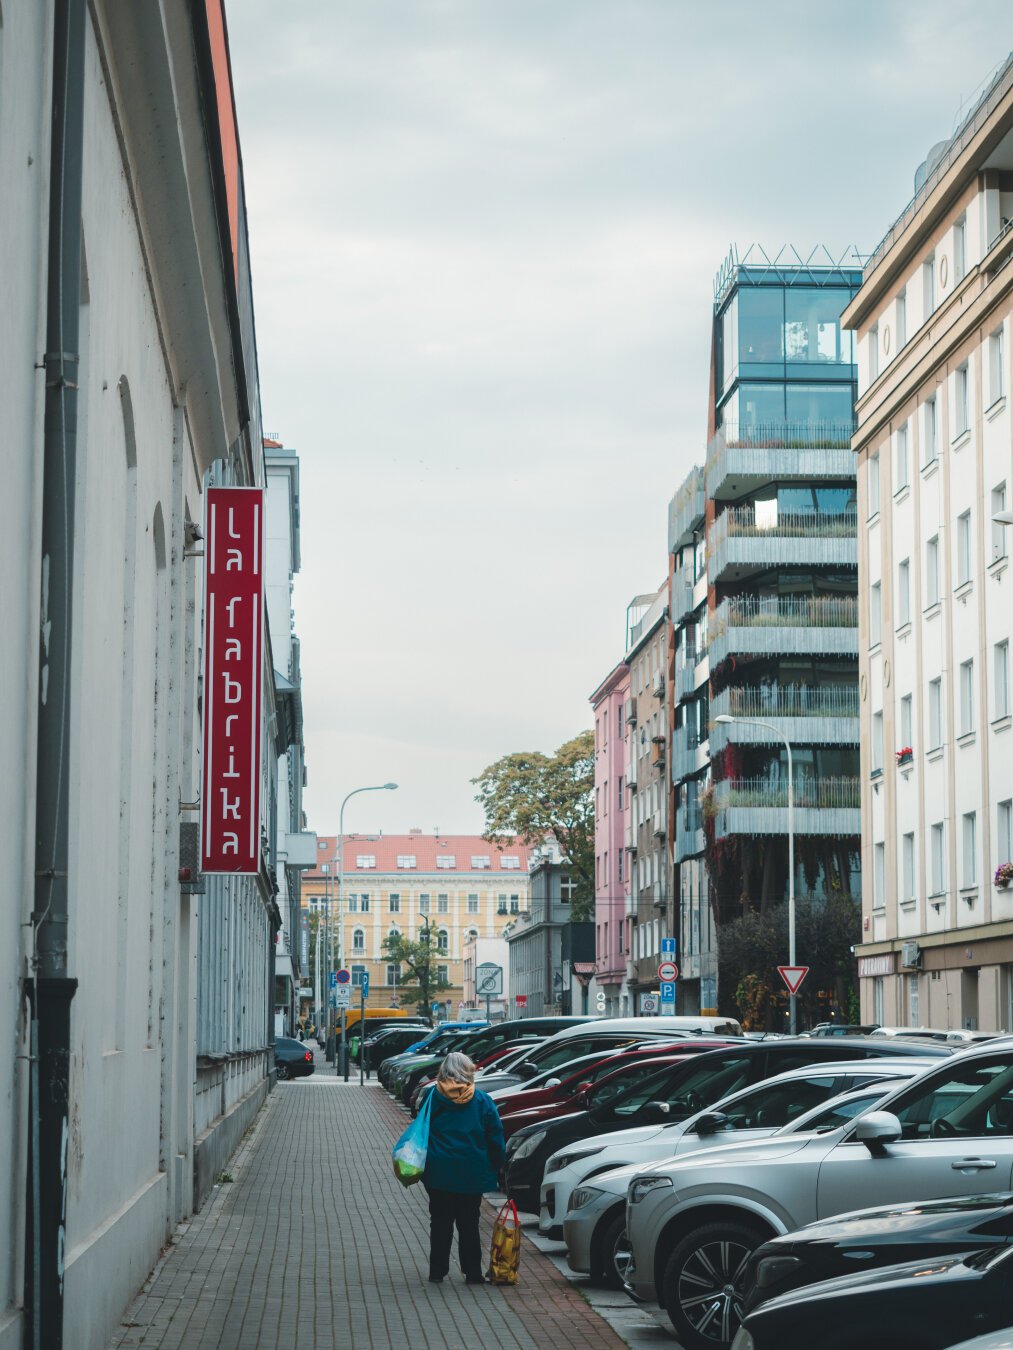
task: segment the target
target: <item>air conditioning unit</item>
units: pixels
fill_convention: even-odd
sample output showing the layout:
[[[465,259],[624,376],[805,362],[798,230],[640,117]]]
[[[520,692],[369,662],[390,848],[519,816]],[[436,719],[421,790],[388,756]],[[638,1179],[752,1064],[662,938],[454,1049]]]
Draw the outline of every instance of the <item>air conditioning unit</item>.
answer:
[[[629,698],[625,704],[625,721],[627,725],[635,726],[637,722],[637,703],[635,698]]]
[[[665,691],[665,677],[663,672],[658,672],[654,679],[652,686],[652,693],[655,698],[663,698]]]
[[[902,944],[901,951],[901,966],[905,968],[920,968],[922,964],[922,952],[917,942],[913,941],[907,941]]]

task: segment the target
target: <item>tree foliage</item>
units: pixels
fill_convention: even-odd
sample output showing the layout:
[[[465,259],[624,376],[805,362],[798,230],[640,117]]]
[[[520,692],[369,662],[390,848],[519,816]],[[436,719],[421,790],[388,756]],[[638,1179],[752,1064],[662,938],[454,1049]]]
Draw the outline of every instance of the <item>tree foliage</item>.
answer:
[[[408,978],[398,984],[398,993],[402,1006],[415,1006],[422,1012],[428,1015],[431,1010],[431,1003],[435,995],[451,988],[451,983],[438,977],[438,965],[442,954],[433,947],[431,938],[425,937],[419,941],[411,941],[402,934],[392,934],[384,940],[382,947],[390,962],[407,967]]]
[[[548,836],[554,837],[567,861],[575,886],[571,915],[574,922],[594,916],[594,733],[589,729],[560,746],[552,756],[537,751],[508,754],[488,767],[472,782],[478,789],[476,797],[485,814],[485,837],[495,844],[506,844],[516,837],[529,847],[543,843]]]
[[[783,1029],[784,1017],[778,1001],[787,994],[776,967],[788,963],[788,904],[784,902],[763,913],[751,911],[722,925],[718,932],[719,984],[722,1005],[727,1001],[724,991],[735,991],[723,1013],[742,1016],[752,1029]],[[860,912],[856,901],[846,894],[835,893],[825,899],[805,897],[796,900],[796,950],[798,962],[811,967],[798,995],[798,1018],[800,1029],[819,1020],[818,991],[828,991],[843,1021],[848,1017],[850,992],[854,977],[853,945],[860,940]]]

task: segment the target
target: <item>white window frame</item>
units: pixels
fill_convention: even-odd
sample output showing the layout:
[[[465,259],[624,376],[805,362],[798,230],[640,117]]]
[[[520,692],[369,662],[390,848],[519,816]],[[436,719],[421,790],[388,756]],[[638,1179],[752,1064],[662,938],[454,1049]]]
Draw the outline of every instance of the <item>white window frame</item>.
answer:
[[[471,858],[471,866],[472,870],[482,870],[490,868],[491,864],[491,858],[487,855],[473,855]]]
[[[417,855],[403,854],[405,855],[397,855],[396,860],[397,868],[401,870],[411,870],[417,868]]]
[[[1004,397],[1006,390],[1004,326],[1000,325],[989,337],[989,394],[990,406],[994,405]]]
[[[901,697],[899,721],[901,745],[897,748],[913,746],[913,697],[910,693]]]
[[[372,854],[367,855],[356,855],[356,867],[361,870],[376,869],[376,856]]]
[[[993,659],[995,700],[995,721],[1008,717],[1010,712],[1009,665],[1009,640],[1005,639],[994,645]]]
[[[941,596],[940,587],[940,551],[938,535],[934,535],[926,541],[926,594],[927,608],[931,608],[940,603]]]
[[[974,888],[977,884],[977,842],[976,811],[963,813],[962,822],[962,884],[964,889]]]
[[[946,890],[945,861],[945,827],[943,822],[937,822],[931,825],[930,834],[931,882],[931,894],[936,896],[944,894]]]
[[[904,558],[898,565],[898,611],[899,627],[903,627],[911,622],[911,601],[910,558]]]
[[[882,773],[884,765],[884,717],[882,709],[872,714],[872,774]]]
[[[943,744],[945,729],[943,723],[942,688],[942,676],[938,676],[928,682],[928,697],[927,701],[928,721],[928,750],[934,750],[940,748]]]
[[[997,803],[997,827],[996,838],[997,864],[1013,861],[1013,798],[1009,798]]]
[[[895,493],[908,486],[910,481],[909,464],[909,422],[905,421],[897,430],[895,445]]]
[[[966,362],[954,371],[954,440],[958,439],[968,431],[970,426],[970,391],[969,364]]]
[[[436,866],[438,870],[452,870],[456,868],[456,855],[436,855]]]
[[[975,731],[974,664],[974,659],[970,658],[960,664],[960,694],[961,736],[969,735]]]
[[[897,295],[896,304],[895,322],[896,332],[896,349],[898,354],[907,341],[906,288]]]
[[[916,899],[916,861],[915,836],[913,832],[903,834],[902,841],[902,900],[907,901],[912,901]]]
[[[971,524],[971,512],[968,508],[957,517],[957,543],[956,556],[957,574],[957,587],[961,586],[971,581],[972,577],[972,547]]]
[[[1006,479],[991,491],[991,504],[992,562],[997,562],[1007,557],[1007,526],[993,518],[1006,510],[1007,490]]]
[[[867,464],[868,513],[869,518],[874,517],[880,513],[881,506],[880,491],[881,484],[880,477],[880,455],[878,451],[868,457]]]
[[[870,584],[870,634],[869,638],[870,648],[874,648],[880,645],[882,641],[882,589],[880,580]]]
[[[922,264],[923,299],[924,318],[926,322],[930,319],[936,307],[936,276],[935,255],[931,254]]]
[[[966,274],[967,267],[966,260],[966,216],[961,216],[954,224],[953,255],[954,285],[960,282]]]
[[[923,412],[923,454],[922,459],[923,467],[927,468],[938,461],[938,409],[936,396],[934,395],[924,401],[922,406]]]

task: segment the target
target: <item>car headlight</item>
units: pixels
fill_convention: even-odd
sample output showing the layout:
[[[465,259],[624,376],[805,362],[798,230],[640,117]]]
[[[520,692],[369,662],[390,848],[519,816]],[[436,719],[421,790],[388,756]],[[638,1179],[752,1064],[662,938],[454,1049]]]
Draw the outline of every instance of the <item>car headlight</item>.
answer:
[[[601,1189],[592,1187],[579,1187],[574,1190],[570,1197],[568,1208],[571,1211],[581,1208],[592,1202],[595,1198],[604,1193]]]
[[[774,1255],[764,1257],[758,1262],[755,1277],[756,1286],[761,1289],[765,1289],[780,1283],[783,1279],[801,1267],[803,1263],[798,1257],[790,1255]]]
[[[530,1135],[523,1137],[520,1143],[512,1154],[512,1159],[522,1159],[531,1155],[542,1142],[547,1132],[545,1129],[536,1131]]]
[[[547,1174],[557,1171],[580,1159],[592,1156],[603,1151],[603,1147],[598,1147],[555,1154],[548,1161],[545,1170]]]
[[[650,1193],[660,1188],[673,1188],[673,1183],[670,1177],[659,1175],[650,1175],[644,1177],[636,1178],[632,1181],[628,1189],[628,1199],[630,1204],[637,1204]]]
[[[731,1350],[755,1350],[755,1340],[743,1324],[739,1329],[732,1343]]]

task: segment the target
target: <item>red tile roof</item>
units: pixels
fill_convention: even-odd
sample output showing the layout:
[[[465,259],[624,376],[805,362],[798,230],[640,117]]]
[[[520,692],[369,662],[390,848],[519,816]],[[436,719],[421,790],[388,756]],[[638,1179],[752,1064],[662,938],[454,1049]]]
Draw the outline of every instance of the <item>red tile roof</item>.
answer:
[[[412,833],[404,835],[345,835],[344,870],[346,875],[359,874],[365,876],[382,874],[405,875],[430,874],[441,875],[480,874],[485,873],[507,877],[511,875],[527,875],[533,849],[519,843],[498,847],[480,836],[440,835]],[[337,836],[319,835],[318,840],[318,868],[302,872],[303,878],[322,879],[324,875],[319,869],[319,864],[327,863],[332,876],[337,869]],[[411,868],[398,868],[398,856],[414,856],[416,865]],[[359,867],[357,859],[364,856],[375,857],[375,867]],[[489,867],[480,868],[472,865],[472,857],[489,858]],[[517,867],[502,867],[503,857],[519,859]],[[438,858],[454,858],[454,865],[441,867],[436,864]]]

